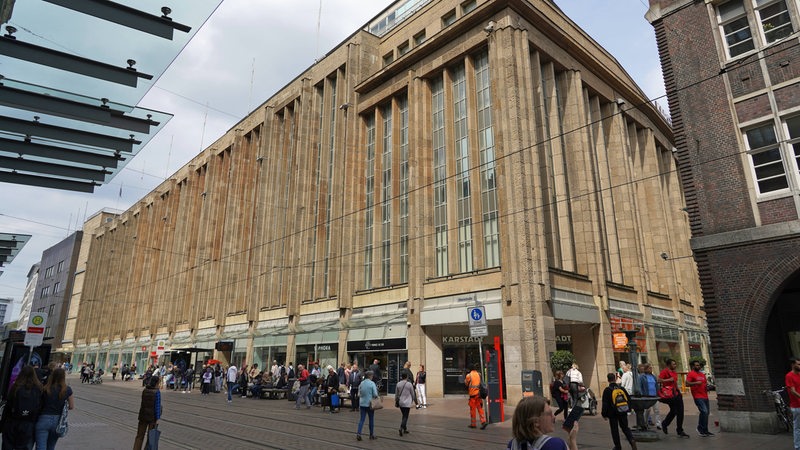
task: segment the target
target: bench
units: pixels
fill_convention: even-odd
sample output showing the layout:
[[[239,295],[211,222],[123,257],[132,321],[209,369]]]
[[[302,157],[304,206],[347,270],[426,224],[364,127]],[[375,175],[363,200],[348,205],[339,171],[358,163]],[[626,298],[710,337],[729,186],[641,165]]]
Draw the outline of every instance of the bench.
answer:
[[[289,392],[289,388],[263,388],[261,392],[261,399],[277,399],[286,398]]]
[[[339,409],[344,408],[345,401],[351,400],[349,393],[343,392],[339,392]],[[330,409],[330,403],[321,399],[329,397],[326,394],[322,394],[318,397],[320,397],[320,404],[322,405],[322,409],[324,412],[326,408]]]

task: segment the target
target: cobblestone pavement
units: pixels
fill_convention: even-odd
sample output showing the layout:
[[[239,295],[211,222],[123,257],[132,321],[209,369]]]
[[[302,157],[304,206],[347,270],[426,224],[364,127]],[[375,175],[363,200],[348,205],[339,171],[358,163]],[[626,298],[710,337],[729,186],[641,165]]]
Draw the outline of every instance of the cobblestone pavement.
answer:
[[[327,450],[346,449],[503,449],[510,438],[512,408],[506,408],[506,422],[489,425],[486,430],[469,429],[467,398],[432,399],[428,409],[412,410],[408,426],[411,433],[401,438],[398,433],[400,414],[390,397],[385,400],[386,407],[375,414],[377,441],[370,441],[365,423],[365,441],[356,441],[355,434],[359,414],[346,408],[336,415],[318,408],[295,410],[293,402],[236,398],[229,405],[223,393],[204,396],[197,389],[189,393],[163,391],[164,414],[159,427],[162,432],[160,449],[296,449],[323,448]],[[68,436],[58,441],[57,449],[131,449],[135,433],[142,382],[111,382],[110,378],[102,385],[82,385],[73,374],[68,380],[75,391],[76,407],[70,414],[70,428]],[[787,433],[772,435],[721,433],[713,425],[717,419],[715,402],[712,397],[712,431],[717,433],[716,437],[702,438],[694,432],[697,422],[697,411],[690,397],[685,397],[686,415],[685,428],[691,439],[680,439],[673,433],[666,436],[659,433],[660,440],[656,442],[639,442],[638,449],[653,450],[690,448],[707,449],[792,449],[791,435]],[[581,419],[578,442],[581,449],[611,449],[612,444],[607,423],[602,418],[589,416]],[[557,427],[556,436],[565,437],[565,433]]]

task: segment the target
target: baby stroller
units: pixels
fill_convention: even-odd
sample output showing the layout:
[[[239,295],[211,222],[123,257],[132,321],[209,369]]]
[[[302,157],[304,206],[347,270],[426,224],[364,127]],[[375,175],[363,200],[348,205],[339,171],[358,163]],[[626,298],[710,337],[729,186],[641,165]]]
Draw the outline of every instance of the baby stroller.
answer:
[[[104,372],[101,368],[95,372],[94,376],[90,378],[89,383],[92,384],[102,384],[103,380],[102,379]]]
[[[584,410],[585,414],[593,415],[593,416],[597,414],[597,405],[598,403],[595,395],[592,390],[581,383],[579,383],[577,393],[577,405],[581,406]],[[570,396],[570,411],[575,405],[572,398]]]

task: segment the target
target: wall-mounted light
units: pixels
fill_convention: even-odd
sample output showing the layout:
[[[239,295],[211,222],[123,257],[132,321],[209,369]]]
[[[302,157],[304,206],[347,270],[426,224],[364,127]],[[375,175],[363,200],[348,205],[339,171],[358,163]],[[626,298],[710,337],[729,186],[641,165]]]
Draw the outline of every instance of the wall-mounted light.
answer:
[[[485,27],[484,26],[484,30],[487,34],[487,35],[492,33],[494,31],[496,23],[493,21],[489,21]]]

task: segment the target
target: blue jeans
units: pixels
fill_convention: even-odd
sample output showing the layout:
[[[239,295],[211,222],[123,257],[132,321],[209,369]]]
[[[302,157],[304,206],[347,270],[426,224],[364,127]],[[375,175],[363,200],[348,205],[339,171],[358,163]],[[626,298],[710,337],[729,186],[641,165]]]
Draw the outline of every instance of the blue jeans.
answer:
[[[374,436],[374,411],[368,406],[360,406],[360,418],[358,426],[357,433],[359,436],[362,432],[363,426],[367,414],[369,418],[369,426],[370,436]]]
[[[800,450],[800,408],[790,408],[792,413],[794,426],[793,429],[793,442],[795,450]]]
[[[316,385],[311,388],[311,389],[308,394],[308,404],[311,405],[315,404],[316,395],[317,391],[317,387]]]
[[[699,411],[698,428],[698,432],[703,433],[709,433],[708,427],[709,409],[709,400],[706,398],[695,398],[694,401]]]
[[[54,450],[58,438],[55,431],[61,415],[40,415],[35,426],[36,448],[38,450]]]
[[[239,387],[239,385],[231,382],[228,382],[228,400],[229,402],[232,401],[232,392]]]

